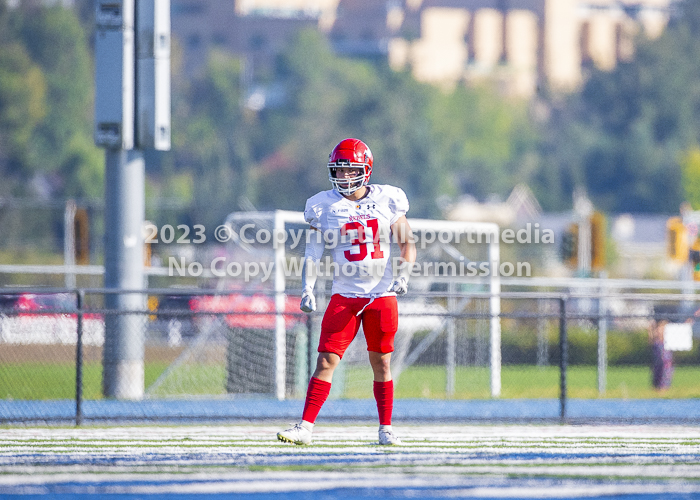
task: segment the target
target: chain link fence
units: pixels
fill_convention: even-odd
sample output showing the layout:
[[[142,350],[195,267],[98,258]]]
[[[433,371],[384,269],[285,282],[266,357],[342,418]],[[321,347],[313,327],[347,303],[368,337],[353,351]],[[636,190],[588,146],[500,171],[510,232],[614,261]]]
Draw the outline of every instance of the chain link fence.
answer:
[[[300,312],[296,295],[172,289],[141,291],[144,307],[140,310],[117,310],[106,307],[108,296],[126,292],[94,289],[78,290],[4,290],[0,298],[0,422],[61,421],[197,420],[279,418],[300,413],[308,381],[314,367],[321,320],[327,298],[319,294],[319,311],[309,316]],[[412,293],[399,300],[400,320],[392,362],[396,399],[396,417],[413,414],[433,419],[532,420],[545,419],[643,419],[648,416],[667,421],[693,419],[685,405],[700,399],[700,361],[695,322],[695,295],[671,294],[571,294],[531,292],[502,293],[500,314],[491,314],[490,295],[458,284],[444,289]],[[328,418],[371,418],[373,379],[361,330],[334,376]],[[128,398],[113,391],[118,385],[128,385]],[[131,321],[109,321],[127,315]]]

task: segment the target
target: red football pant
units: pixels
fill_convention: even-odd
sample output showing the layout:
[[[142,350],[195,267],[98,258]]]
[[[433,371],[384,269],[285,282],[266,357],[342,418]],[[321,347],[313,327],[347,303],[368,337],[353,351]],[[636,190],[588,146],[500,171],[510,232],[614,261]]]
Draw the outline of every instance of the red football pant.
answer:
[[[329,394],[331,386],[331,383],[312,377],[308,386],[302,420],[312,423],[314,424],[322,406],[325,402]]]
[[[335,293],[331,298],[323,318],[318,352],[332,352],[342,358],[346,350],[357,334],[361,322],[367,344],[367,350],[382,353],[394,352],[394,339],[398,326],[398,310],[396,296],[379,297],[374,299],[364,298],[347,298]]]
[[[379,382],[374,380],[373,390],[377,405],[380,425],[391,425],[391,420],[392,416],[394,391],[393,381]]]

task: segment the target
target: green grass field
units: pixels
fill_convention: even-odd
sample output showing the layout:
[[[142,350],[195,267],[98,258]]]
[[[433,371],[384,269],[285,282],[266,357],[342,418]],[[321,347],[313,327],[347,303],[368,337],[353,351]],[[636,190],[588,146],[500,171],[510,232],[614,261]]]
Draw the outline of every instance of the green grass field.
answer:
[[[74,363],[33,363],[6,363],[0,366],[0,395],[3,399],[30,400],[70,399],[75,398],[75,381],[76,375]],[[83,371],[83,398],[88,399],[100,399],[102,395],[102,365],[98,361],[84,364]],[[166,362],[146,363],[145,372],[145,386],[151,385],[168,366]]]
[[[629,398],[636,399],[661,397],[668,398],[700,398],[700,367],[676,366],[671,389],[661,392],[654,390],[651,386],[650,368],[642,366],[608,367],[606,390],[604,395],[598,394],[596,366],[571,366],[567,372],[568,396],[572,398]],[[560,376],[558,367],[519,366],[503,366],[501,375],[502,381],[502,398],[558,398]],[[414,366],[401,373],[395,390],[396,398],[446,398],[446,369],[441,366]],[[457,367],[454,399],[490,399],[490,373],[488,367]],[[352,368],[348,370],[345,392],[347,398],[372,398],[371,369],[362,369]]]
[[[591,366],[571,366],[567,374],[569,398],[618,398],[622,399],[663,398],[700,398],[700,367],[684,366],[676,367],[671,388],[660,393],[651,387],[649,367],[642,366],[608,367],[606,394],[598,394],[596,368]],[[4,399],[31,400],[69,399],[75,397],[75,370],[72,363],[6,363],[0,366],[0,397]],[[222,365],[186,364],[173,371],[152,393],[157,396],[198,395],[225,395],[225,369]],[[555,398],[559,396],[559,367],[541,367],[519,365],[502,367],[502,398]],[[396,386],[396,398],[446,398],[446,375],[444,366],[413,366],[401,373]],[[457,367],[454,399],[490,399],[489,367]],[[341,398],[372,398],[372,375],[369,367],[346,367],[344,375],[344,389]],[[102,375],[100,362],[85,363],[83,378],[83,398],[100,400]],[[147,390],[168,367],[168,362],[149,362],[145,368],[145,382]],[[336,383],[342,382],[336,377]]]

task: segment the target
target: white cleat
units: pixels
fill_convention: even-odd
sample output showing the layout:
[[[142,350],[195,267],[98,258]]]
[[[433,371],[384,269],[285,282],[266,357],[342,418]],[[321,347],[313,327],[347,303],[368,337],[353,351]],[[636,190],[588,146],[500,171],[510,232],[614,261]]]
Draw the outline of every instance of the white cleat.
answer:
[[[277,433],[277,437],[279,441],[301,445],[309,445],[312,441],[312,431],[306,428],[303,424],[299,423],[294,425],[290,428]]]
[[[378,434],[379,436],[379,445],[401,445],[402,443],[401,439],[393,433],[392,429],[383,430],[385,429],[380,429]]]

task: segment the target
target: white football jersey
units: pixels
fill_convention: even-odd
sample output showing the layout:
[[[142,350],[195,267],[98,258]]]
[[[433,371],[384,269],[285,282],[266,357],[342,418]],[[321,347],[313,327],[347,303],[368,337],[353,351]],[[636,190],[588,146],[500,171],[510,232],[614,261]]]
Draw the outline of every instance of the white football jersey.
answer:
[[[350,201],[334,190],[323,191],[307,200],[304,215],[307,222],[313,227],[321,231],[325,239],[326,245],[332,252],[334,264],[332,293],[350,297],[372,297],[391,296],[396,294],[387,291],[393,280],[393,274],[390,256],[391,250],[391,226],[409,210],[409,203],[403,190],[394,186],[373,184],[368,186],[368,194],[359,201]]]

